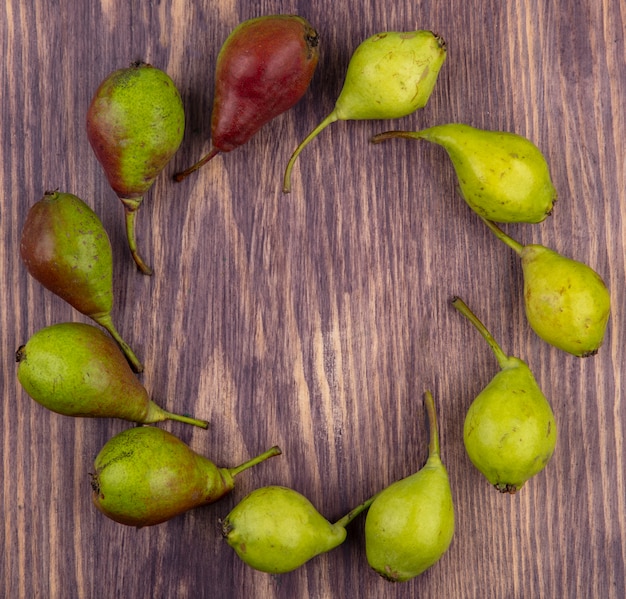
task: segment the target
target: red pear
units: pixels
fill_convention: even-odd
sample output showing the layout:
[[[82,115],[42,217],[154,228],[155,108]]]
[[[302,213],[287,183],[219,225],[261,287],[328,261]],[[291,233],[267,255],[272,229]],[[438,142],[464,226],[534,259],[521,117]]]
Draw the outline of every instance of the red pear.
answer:
[[[231,32],[218,54],[215,77],[215,90],[211,123],[212,146],[209,153],[188,169],[175,175],[175,180],[180,181],[209,161],[220,152],[228,152],[244,144],[265,124],[297,103],[307,90],[318,61],[318,34],[305,18],[294,15],[271,15],[244,21]]]

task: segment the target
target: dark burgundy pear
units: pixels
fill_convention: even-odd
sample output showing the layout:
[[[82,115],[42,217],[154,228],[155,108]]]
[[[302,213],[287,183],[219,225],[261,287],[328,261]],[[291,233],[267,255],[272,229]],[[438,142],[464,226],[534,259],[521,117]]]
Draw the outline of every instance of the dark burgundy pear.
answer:
[[[318,34],[305,18],[295,15],[271,15],[244,21],[231,32],[218,54],[215,76],[215,88],[211,124],[211,138],[212,146],[209,152],[195,164],[184,171],[174,175],[175,181],[180,181],[205,164],[220,152],[228,152],[244,144],[265,124],[297,103],[307,90],[318,61]]]

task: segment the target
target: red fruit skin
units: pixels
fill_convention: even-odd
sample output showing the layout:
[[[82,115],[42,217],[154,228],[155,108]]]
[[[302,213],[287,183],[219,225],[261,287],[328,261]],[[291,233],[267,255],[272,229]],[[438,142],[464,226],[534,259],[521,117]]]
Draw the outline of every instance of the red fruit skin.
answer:
[[[272,15],[244,21],[232,31],[218,54],[215,78],[215,91],[211,127],[213,147],[222,152],[228,152],[245,143],[267,122],[292,107],[305,93],[313,76],[319,57],[318,45],[319,35],[304,18],[294,15]]]

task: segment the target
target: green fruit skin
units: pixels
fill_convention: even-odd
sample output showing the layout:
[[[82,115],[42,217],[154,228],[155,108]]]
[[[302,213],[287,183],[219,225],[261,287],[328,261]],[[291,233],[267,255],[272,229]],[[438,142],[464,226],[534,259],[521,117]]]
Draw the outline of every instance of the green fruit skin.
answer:
[[[167,431],[151,426],[143,426],[126,430],[113,437],[105,444],[95,459],[92,477],[92,501],[101,512],[118,523],[139,527],[159,524],[189,510],[215,501],[234,488],[234,480],[227,469],[219,468],[211,461],[195,452],[181,440]]]
[[[138,63],[129,67],[114,71],[100,84],[90,104],[87,114],[87,135],[96,157],[101,164],[111,186],[120,199],[140,198],[144,195],[180,146],[184,135],[185,121],[184,109],[180,95],[173,81],[165,72],[148,64]]]
[[[532,373],[526,364],[518,358],[510,357],[508,366],[499,372],[475,399],[470,406],[464,422],[464,444],[469,457],[476,468],[501,492],[515,493],[525,482],[544,468],[554,452],[557,438],[557,429],[555,419],[549,403],[541,391]]]
[[[594,355],[602,344],[610,313],[610,294],[602,278],[592,269],[584,263],[567,258],[550,249],[540,245],[528,245],[523,248],[521,255],[524,278],[524,294],[526,315],[530,325],[539,337],[554,346],[574,355],[582,357]]]
[[[234,508],[222,522],[222,533],[227,542],[244,562],[255,569],[265,572],[275,574],[285,573],[296,569],[317,555],[331,550],[343,543],[347,534],[344,527],[332,524],[321,515],[307,498],[292,489],[279,486],[267,486],[252,491]]]
[[[408,32],[386,32],[377,34],[365,40],[357,47],[350,60],[342,90],[337,100],[334,111],[338,119],[387,119],[405,117],[427,104],[436,83],[439,72],[446,58],[446,47],[444,42],[439,36],[429,31],[420,30]]]
[[[455,530],[453,501],[447,471],[438,457],[432,456],[420,471],[388,486],[376,497],[367,514],[365,525],[366,557],[370,566],[386,579],[401,582],[406,581],[420,574],[437,562],[450,546]]]
[[[34,204],[29,211],[23,226],[20,243],[20,255],[29,273],[44,286],[82,313],[93,318],[108,314],[111,310],[113,302],[112,279],[112,250],[108,236],[98,216],[88,205],[74,194],[47,191],[43,198]]]
[[[537,223],[543,221],[552,211],[557,194],[552,182],[547,162],[538,148],[529,140],[514,133],[482,130],[463,124],[450,123],[425,129],[419,132],[420,137],[444,147],[451,160],[458,178],[461,193],[467,204],[480,215],[494,222],[516,222]]]
[[[115,417],[136,422],[145,422],[151,411],[151,403],[146,390],[134,374],[124,356],[111,338],[97,327],[83,323],[72,322],[55,324],[39,330],[17,351],[18,368],[17,373],[18,379],[25,390],[34,400],[52,411],[69,416],[102,417]]]

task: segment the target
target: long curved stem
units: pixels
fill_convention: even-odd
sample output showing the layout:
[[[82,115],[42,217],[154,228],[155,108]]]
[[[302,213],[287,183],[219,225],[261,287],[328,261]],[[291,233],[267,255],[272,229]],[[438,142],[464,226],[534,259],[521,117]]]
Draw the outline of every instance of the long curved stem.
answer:
[[[505,368],[509,362],[508,356],[504,353],[499,345],[485,326],[470,309],[460,297],[454,297],[452,300],[452,305],[471,322],[487,342],[491,348],[501,368]]]
[[[103,314],[89,315],[92,319],[108,331],[111,336],[116,342],[123,352],[134,371],[138,373],[142,373],[145,368],[128,344],[124,341],[114,325],[110,313]]]
[[[260,463],[272,457],[277,456],[282,454],[282,450],[277,446],[273,446],[273,447],[261,454],[243,463],[236,467],[228,469],[230,475],[234,477],[243,471]]]
[[[153,273],[152,269],[146,264],[140,255],[137,248],[135,232],[135,220],[137,212],[141,204],[143,198],[133,199],[125,199],[120,199],[124,205],[125,211],[125,216],[126,232],[129,248],[134,261],[141,272],[146,275],[152,275]]]
[[[493,222],[479,215],[481,219],[496,236],[499,239],[507,245],[512,249],[519,255],[521,255],[524,246],[512,238],[508,235]]]
[[[288,163],[284,174],[283,185],[283,193],[290,193],[291,189],[291,173],[296,160],[299,155],[306,145],[330,124],[338,120],[335,110],[332,111],[318,126],[309,133],[305,139],[301,142],[293,153]]]
[[[192,166],[181,172],[179,172],[173,175],[173,179],[177,182],[179,182],[197,170],[217,155],[220,151],[219,149],[213,146],[208,153]]]

